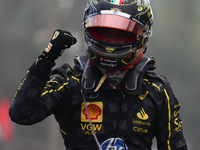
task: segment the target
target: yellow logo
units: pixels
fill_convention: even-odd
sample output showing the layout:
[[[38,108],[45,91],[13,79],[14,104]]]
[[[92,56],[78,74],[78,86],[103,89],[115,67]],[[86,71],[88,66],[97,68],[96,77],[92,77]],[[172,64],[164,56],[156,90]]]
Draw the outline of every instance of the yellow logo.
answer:
[[[102,122],[103,120],[103,103],[101,102],[87,102],[86,105],[87,103],[87,107],[89,114],[89,117],[88,114],[84,103],[82,103],[81,108],[81,122],[89,122],[89,118],[90,116],[91,121],[94,122]]]
[[[140,132],[144,133],[148,133],[148,129],[141,128],[137,127],[133,127],[133,131],[137,132],[141,133]]]
[[[57,38],[57,37],[60,33],[57,31],[56,31],[53,36],[52,39],[53,40]]]
[[[140,110],[141,111],[137,113],[137,116],[139,119],[146,120],[149,118],[148,113],[147,115],[143,108]]]
[[[161,83],[158,87],[155,83],[152,83],[152,86],[156,87],[159,91],[161,91],[160,88],[162,85]]]
[[[100,3],[96,0],[93,0],[93,2],[96,6],[97,5]]]
[[[173,130],[178,132],[182,130],[182,121],[177,122],[178,118],[177,117],[174,121],[174,124],[178,126]]]
[[[105,50],[109,53],[112,53],[114,50],[114,48],[106,47],[105,46]]]
[[[143,6],[142,8],[139,4],[138,9],[139,12],[143,10]]]
[[[139,96],[138,97],[142,100],[144,100],[148,94],[150,92],[147,91],[146,93]]]

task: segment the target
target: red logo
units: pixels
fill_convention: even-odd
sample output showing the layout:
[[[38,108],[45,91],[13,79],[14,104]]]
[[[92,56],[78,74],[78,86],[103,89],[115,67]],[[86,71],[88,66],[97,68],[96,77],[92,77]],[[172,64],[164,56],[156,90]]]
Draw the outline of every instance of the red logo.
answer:
[[[45,50],[47,52],[49,52],[51,50],[52,44],[50,42]]]
[[[93,103],[87,103],[87,107],[91,121],[96,122],[102,122],[103,110],[102,112],[103,106],[102,102],[95,102]],[[89,122],[89,118],[85,107],[84,103],[82,103],[82,108],[81,121],[84,122]]]

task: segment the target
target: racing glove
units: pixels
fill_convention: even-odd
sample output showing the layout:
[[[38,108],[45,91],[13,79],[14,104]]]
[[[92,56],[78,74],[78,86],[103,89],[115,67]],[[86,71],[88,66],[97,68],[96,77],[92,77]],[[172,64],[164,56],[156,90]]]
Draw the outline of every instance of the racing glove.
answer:
[[[48,57],[50,61],[54,61],[55,60],[60,56],[61,56],[63,52],[66,48],[70,48],[71,46],[72,45],[76,43],[77,42],[76,38],[72,36],[70,32],[64,31],[59,29],[55,31],[50,41],[50,42],[47,47],[43,52],[43,54],[47,59]]]
[[[75,44],[77,41],[75,37],[73,37],[71,33],[67,31],[64,31],[59,29],[55,31],[47,47],[43,52],[42,55],[40,55],[33,65],[28,70],[39,78],[43,80],[48,80],[52,67],[55,66],[55,60],[60,56],[61,56],[64,50],[71,47],[71,45]]]

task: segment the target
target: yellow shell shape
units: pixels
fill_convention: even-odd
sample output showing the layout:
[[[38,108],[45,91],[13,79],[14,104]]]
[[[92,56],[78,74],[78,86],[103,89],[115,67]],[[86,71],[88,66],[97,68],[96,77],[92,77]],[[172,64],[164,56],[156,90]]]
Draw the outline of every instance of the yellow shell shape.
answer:
[[[94,104],[91,104],[87,105],[87,106],[91,120],[97,120],[98,118],[102,113],[101,109],[98,105]],[[89,119],[87,113],[86,108],[83,109],[83,114],[85,115],[86,119]]]

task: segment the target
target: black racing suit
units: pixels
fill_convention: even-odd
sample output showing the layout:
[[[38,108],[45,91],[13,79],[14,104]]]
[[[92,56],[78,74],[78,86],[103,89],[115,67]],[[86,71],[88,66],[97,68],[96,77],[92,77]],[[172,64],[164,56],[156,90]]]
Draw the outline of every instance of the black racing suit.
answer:
[[[88,109],[92,123],[93,128],[100,144],[106,149],[114,148],[115,150],[119,150],[127,146],[128,150],[151,150],[152,140],[155,136],[157,140],[157,146],[159,150],[187,150],[186,142],[183,135],[182,122],[180,118],[180,106],[181,106],[173,92],[167,79],[162,75],[151,72],[145,72],[141,80],[142,87],[141,94],[131,94],[127,92],[111,88],[107,78],[96,95],[92,94],[86,98]],[[72,69],[68,64],[64,64],[62,67],[55,70],[48,81],[38,78],[34,73],[29,71],[26,76],[22,81],[11,104],[9,112],[11,119],[18,124],[27,125],[31,125],[41,121],[50,115],[54,115],[60,127],[60,131],[65,142],[66,150],[99,150],[92,134],[92,130],[88,120],[88,116],[83,102],[83,98],[81,92],[81,78],[82,72],[78,63]],[[123,146],[119,144],[123,140]]]

